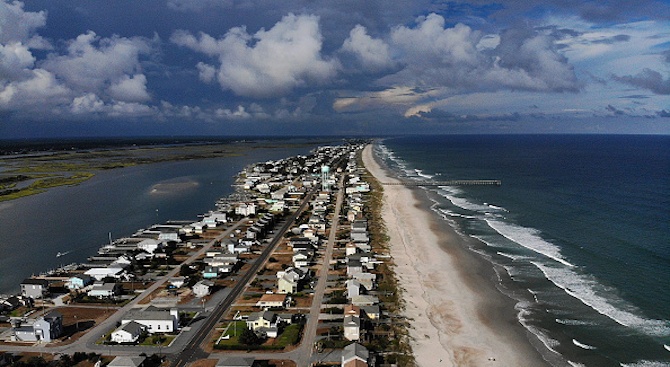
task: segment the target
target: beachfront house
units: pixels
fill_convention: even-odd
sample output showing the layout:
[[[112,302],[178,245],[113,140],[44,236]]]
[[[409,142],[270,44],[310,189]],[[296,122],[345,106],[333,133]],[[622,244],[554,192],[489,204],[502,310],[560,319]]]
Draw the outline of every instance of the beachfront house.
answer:
[[[134,321],[132,321],[118,327],[118,328],[111,333],[110,341],[118,343],[137,343],[139,340],[142,334],[146,332],[147,327],[146,326]]]
[[[345,284],[347,288],[347,297],[348,299],[352,299],[353,297],[358,296],[362,294],[361,290],[362,286],[360,282],[355,279],[350,279],[345,282]]]
[[[150,238],[148,238],[143,240],[137,244],[137,249],[145,251],[148,253],[153,254],[158,249],[163,247],[163,243],[160,241]]]
[[[148,333],[172,333],[178,330],[178,311],[176,308],[166,309],[161,309],[151,306],[150,306],[143,310],[132,310],[124,315],[121,321],[121,325],[134,321],[145,326]]]
[[[83,274],[93,277],[97,281],[101,281],[107,277],[112,277],[118,279],[123,275],[125,271],[123,267],[119,266],[111,266],[107,267],[95,267],[88,270]]]
[[[59,337],[63,331],[63,315],[57,311],[54,310],[44,315],[32,320],[15,324],[11,332],[11,341],[23,341],[34,342],[39,341],[50,342]]]
[[[20,285],[21,287],[21,296],[28,297],[34,299],[40,299],[45,297],[48,293],[48,286],[49,284],[47,280],[43,279],[28,278],[22,281]]]
[[[367,367],[369,358],[370,357],[369,352],[365,347],[357,343],[353,343],[346,346],[343,350],[341,356],[341,367]]]
[[[348,315],[344,317],[343,325],[344,333],[344,338],[350,341],[356,341],[360,340],[360,333],[361,321],[359,317],[352,315]]]

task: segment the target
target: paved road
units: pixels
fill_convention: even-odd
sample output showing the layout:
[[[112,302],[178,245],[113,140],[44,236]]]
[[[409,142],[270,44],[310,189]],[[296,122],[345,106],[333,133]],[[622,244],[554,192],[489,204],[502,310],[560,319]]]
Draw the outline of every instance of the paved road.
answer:
[[[318,354],[314,354],[313,346],[316,339],[316,332],[318,325],[318,320],[326,287],[329,269],[336,237],[341,209],[344,195],[343,180],[343,175],[339,183],[339,190],[329,237],[327,242],[322,265],[319,271],[319,279],[314,294],[312,305],[303,333],[303,337],[299,347],[289,352],[276,353],[238,352],[213,353],[212,356],[225,357],[248,357],[252,356],[258,360],[280,359],[291,360],[295,361],[298,367],[307,367],[314,361],[321,361],[340,362],[340,351],[329,352]]]
[[[185,366],[189,363],[198,359],[206,358],[210,355],[204,351],[199,347],[207,338],[209,334],[224,314],[230,307],[257,273],[260,267],[264,265],[269,257],[274,251],[282,239],[284,234],[307,206],[311,197],[317,189],[315,187],[303,200],[299,209],[286,219],[285,222],[280,229],[275,231],[274,237],[270,243],[247,271],[241,276],[232,289],[230,293],[222,303],[218,305],[214,311],[207,319],[202,327],[192,336],[190,340],[181,353],[174,358],[173,367],[178,367]]]
[[[156,347],[118,346],[104,346],[95,343],[104,334],[112,329],[131,308],[136,307],[138,303],[157,289],[163,286],[168,279],[175,276],[179,271],[181,267],[175,267],[164,276],[158,280],[130,302],[124,306],[115,310],[116,312],[105,320],[100,323],[77,340],[65,346],[49,347],[37,345],[24,346],[8,345],[0,345],[0,350],[7,351],[22,352],[64,353],[71,354],[77,352],[89,352],[94,351],[105,353],[105,352],[116,355],[137,355],[142,352],[152,354],[156,352]],[[196,260],[212,247],[216,242],[228,236],[243,223],[249,220],[247,218],[243,218],[214,239],[207,243],[199,250],[188,258],[184,263],[189,264]],[[163,348],[168,353],[174,346]]]

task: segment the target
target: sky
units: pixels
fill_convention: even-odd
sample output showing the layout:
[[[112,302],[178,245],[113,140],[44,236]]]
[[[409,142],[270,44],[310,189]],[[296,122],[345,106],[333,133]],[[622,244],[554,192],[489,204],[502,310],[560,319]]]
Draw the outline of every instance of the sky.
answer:
[[[25,138],[163,135],[362,135],[460,133],[611,133],[670,134],[670,1],[666,0],[538,0],[409,1],[399,0],[291,0],[275,1],[251,0],[50,0],[16,1],[0,0],[0,139]]]

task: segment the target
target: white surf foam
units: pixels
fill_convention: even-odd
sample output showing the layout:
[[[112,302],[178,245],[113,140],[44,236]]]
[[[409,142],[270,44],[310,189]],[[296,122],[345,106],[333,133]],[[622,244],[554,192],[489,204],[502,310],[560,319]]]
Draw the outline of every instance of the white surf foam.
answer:
[[[642,360],[632,363],[621,363],[620,365],[623,367],[668,367],[668,366],[667,362],[657,361]]]
[[[537,230],[531,228],[527,228],[516,225],[510,224],[497,220],[487,218],[485,220],[490,227],[506,238],[522,246],[547,257],[569,267],[573,267],[574,265],[565,260],[557,246],[545,240],[540,237]]]
[[[572,339],[573,344],[583,349],[589,350],[593,350],[597,349],[596,347],[586,344],[582,343],[575,339]]]
[[[555,319],[556,322],[560,324],[566,325],[579,326],[591,326],[596,325],[595,323],[587,321],[582,320],[568,319]]]
[[[662,336],[670,333],[670,325],[669,321],[649,319],[639,316],[635,312],[639,312],[634,306],[627,304],[624,300],[604,298],[601,294],[607,294],[612,297],[613,292],[597,282],[598,281],[586,275],[576,273],[572,268],[564,267],[550,266],[533,261],[531,263],[540,269],[547,279],[573,297],[577,299],[597,312],[624,326],[631,327],[654,336]],[[621,306],[615,306],[614,303],[615,303]]]
[[[586,365],[579,363],[567,360],[568,364],[569,364],[574,367],[586,367]]]

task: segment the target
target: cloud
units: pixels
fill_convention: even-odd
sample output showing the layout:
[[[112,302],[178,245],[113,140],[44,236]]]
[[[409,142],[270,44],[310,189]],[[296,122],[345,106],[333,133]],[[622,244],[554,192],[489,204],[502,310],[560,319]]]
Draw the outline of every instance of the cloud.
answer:
[[[127,38],[115,36],[108,38],[100,38],[94,32],[90,31],[80,35],[75,39],[69,42],[66,55],[52,55],[42,64],[43,68],[54,73],[70,87],[78,91],[95,91],[99,92],[111,85],[123,82],[130,75],[138,76],[141,69],[139,58],[140,54],[148,54],[151,50],[149,43],[141,38]],[[134,82],[140,82],[140,78]]]
[[[217,79],[223,90],[230,89],[237,95],[263,98],[276,96],[289,92],[294,88],[305,87],[313,83],[323,83],[335,76],[338,66],[336,60],[326,60],[321,56],[322,40],[318,16],[289,14],[285,16],[269,30],[262,29],[252,35],[247,32],[245,27],[237,27],[230,29],[222,39],[216,39],[203,33],[196,37],[185,31],[176,31],[171,38],[172,42],[210,56],[217,56],[220,62],[217,73]],[[201,79],[208,79],[211,75],[211,70],[202,64],[200,70]]]
[[[147,80],[143,74],[136,74],[132,76],[124,75],[108,88],[108,92],[111,97],[117,101],[134,102],[142,102],[150,100],[151,98],[147,90],[146,84]]]
[[[344,42],[342,46],[342,50],[354,54],[363,67],[369,70],[379,70],[387,68],[393,65],[390,55],[389,46],[383,41],[379,39],[374,39],[368,35],[365,27],[361,25],[356,25],[351,31],[348,38]]]
[[[670,78],[664,79],[660,72],[646,68],[636,75],[631,75],[621,76],[613,75],[612,78],[620,82],[633,86],[649,90],[656,94],[663,95],[670,95]]]
[[[42,69],[30,70],[30,76],[23,80],[6,84],[0,91],[0,107],[6,109],[14,109],[28,107],[36,107],[43,112],[56,105],[66,102],[69,98],[69,90],[58,83],[54,75],[47,71]]]
[[[28,43],[34,36],[35,30],[46,25],[46,11],[34,12],[28,12],[24,11],[24,3],[17,1],[10,3],[4,1],[0,1],[0,43],[5,44],[15,42]]]
[[[436,14],[431,14],[426,17],[418,17],[416,27],[398,26],[391,31],[391,52],[398,55],[396,61],[405,66],[403,70],[378,80],[381,85],[415,85],[428,88],[448,88],[455,92],[508,89],[552,92],[579,91],[579,84],[573,69],[565,57],[559,54],[551,37],[530,29],[511,29],[502,33],[499,38],[489,35],[485,37],[481,33],[464,24],[458,24],[452,27],[445,28],[445,18]]]

